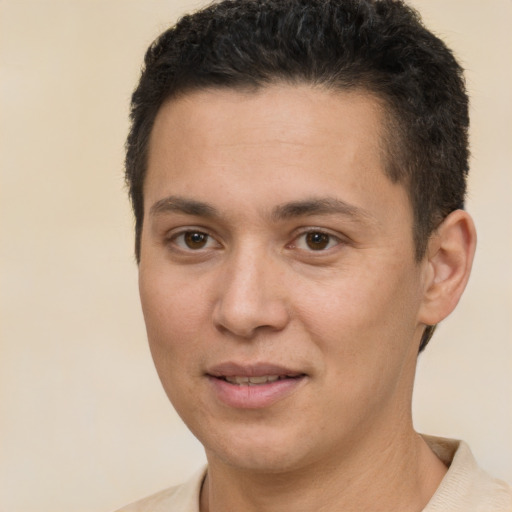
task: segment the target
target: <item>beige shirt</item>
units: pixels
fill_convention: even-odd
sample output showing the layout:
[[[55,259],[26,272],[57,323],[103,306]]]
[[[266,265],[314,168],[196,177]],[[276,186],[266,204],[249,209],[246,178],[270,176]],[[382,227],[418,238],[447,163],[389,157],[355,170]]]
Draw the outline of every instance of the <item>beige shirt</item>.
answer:
[[[449,468],[439,487],[422,512],[512,512],[512,487],[500,480],[494,479],[478,467],[469,447],[464,442],[429,436],[423,436],[426,441],[434,452]],[[167,489],[132,504],[116,512],[199,512],[199,498],[201,486],[206,474],[205,467],[185,484]]]

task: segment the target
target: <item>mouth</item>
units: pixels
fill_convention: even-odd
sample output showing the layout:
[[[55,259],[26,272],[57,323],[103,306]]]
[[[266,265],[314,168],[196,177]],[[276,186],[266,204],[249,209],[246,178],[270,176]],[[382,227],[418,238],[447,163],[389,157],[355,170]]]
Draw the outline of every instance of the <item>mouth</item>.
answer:
[[[261,385],[287,379],[297,379],[307,375],[303,372],[284,366],[268,363],[241,364],[233,362],[226,362],[214,366],[207,370],[207,376],[223,380],[232,384],[243,385]]]
[[[298,379],[305,374],[298,374],[294,375],[274,375],[252,376],[222,376],[216,377],[227,382],[231,384],[242,386],[256,386],[271,383],[282,380],[289,379]]]
[[[268,407],[290,396],[300,389],[308,380],[308,375],[290,368],[271,364],[262,363],[247,365],[232,363],[224,363],[208,369],[206,376],[211,383],[213,395],[225,405],[238,409],[260,409]]]

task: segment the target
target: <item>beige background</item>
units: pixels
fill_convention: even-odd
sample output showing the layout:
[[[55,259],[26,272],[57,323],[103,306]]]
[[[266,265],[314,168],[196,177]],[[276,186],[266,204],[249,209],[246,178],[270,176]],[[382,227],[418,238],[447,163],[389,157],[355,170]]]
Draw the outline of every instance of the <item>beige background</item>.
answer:
[[[147,44],[179,14],[202,4],[198,1],[113,0],[0,0],[0,142],[1,304],[0,335],[0,512],[85,512],[109,510],[185,478],[204,461],[201,448],[188,433],[167,402],[151,362],[137,296],[136,269],[132,255],[132,221],[122,179],[123,142],[127,129],[128,103]],[[479,232],[479,247],[473,276],[466,295],[455,314],[443,324],[420,363],[414,408],[416,425],[420,431],[467,439],[484,468],[512,482],[512,257],[511,90],[512,4],[510,0],[415,0],[428,25],[445,38],[466,67],[472,103],[472,172],[468,208],[474,215]]]

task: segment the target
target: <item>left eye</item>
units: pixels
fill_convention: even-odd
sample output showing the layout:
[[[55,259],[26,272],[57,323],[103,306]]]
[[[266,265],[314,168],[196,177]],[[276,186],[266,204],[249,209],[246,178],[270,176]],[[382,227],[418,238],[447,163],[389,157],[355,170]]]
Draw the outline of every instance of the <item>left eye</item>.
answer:
[[[340,243],[339,239],[327,233],[319,231],[309,231],[311,232],[304,233],[297,238],[295,243],[295,247],[304,250],[321,251],[332,248]]]
[[[182,249],[189,250],[198,250],[212,247],[217,245],[215,241],[211,236],[206,233],[199,231],[187,231],[180,233],[173,237],[173,241],[176,245]]]

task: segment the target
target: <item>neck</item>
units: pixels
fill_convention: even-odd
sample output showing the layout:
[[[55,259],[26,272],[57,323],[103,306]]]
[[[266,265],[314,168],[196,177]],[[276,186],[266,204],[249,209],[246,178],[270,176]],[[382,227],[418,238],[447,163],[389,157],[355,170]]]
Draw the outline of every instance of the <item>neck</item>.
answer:
[[[380,437],[377,442],[367,443],[363,440],[357,443],[359,449],[334,451],[329,458],[303,466],[299,469],[278,473],[264,474],[227,466],[210,455],[208,475],[201,496],[201,512],[235,512],[241,510],[248,512],[275,512],[284,510],[329,512],[370,510],[374,512],[387,511],[421,511],[434,493],[446,472],[446,468],[411,426],[407,432]]]

